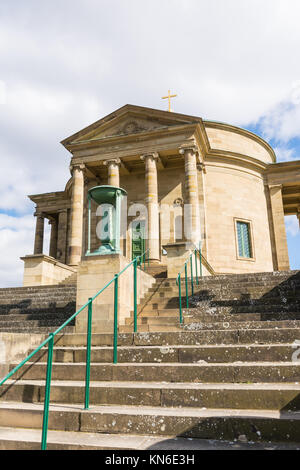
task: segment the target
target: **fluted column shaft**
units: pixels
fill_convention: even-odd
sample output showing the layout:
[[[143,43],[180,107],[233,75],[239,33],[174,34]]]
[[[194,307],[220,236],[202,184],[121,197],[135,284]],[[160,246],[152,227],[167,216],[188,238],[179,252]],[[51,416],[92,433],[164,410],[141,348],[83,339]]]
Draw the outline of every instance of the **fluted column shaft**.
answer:
[[[83,222],[83,210],[84,188],[84,165],[75,165],[70,169],[73,173],[73,187],[71,209],[70,243],[69,250],[69,263],[72,267],[78,265],[81,259],[82,248]]]
[[[158,195],[157,167],[156,163],[158,156],[155,152],[151,154],[144,155],[140,158],[145,162],[145,171],[146,193],[146,203],[148,214],[148,240],[149,256],[150,260],[160,260],[159,228],[159,218]]]

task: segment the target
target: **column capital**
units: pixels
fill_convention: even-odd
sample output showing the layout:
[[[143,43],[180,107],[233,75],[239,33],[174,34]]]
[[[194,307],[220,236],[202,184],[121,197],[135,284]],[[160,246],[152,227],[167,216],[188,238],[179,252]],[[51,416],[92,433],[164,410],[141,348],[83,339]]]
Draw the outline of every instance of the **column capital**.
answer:
[[[121,161],[120,158],[113,158],[111,159],[105,160],[103,163],[104,166],[108,166],[112,164],[119,165],[119,166],[121,165]]]
[[[279,189],[281,190],[283,186],[283,184],[268,184],[269,189],[271,190],[275,190]]]
[[[151,161],[157,161],[159,159],[159,155],[158,152],[149,152],[149,153],[141,155],[140,158],[142,160],[146,162],[147,159],[150,158],[153,160]]]
[[[86,167],[85,164],[81,163],[71,163],[69,167],[71,173],[73,176],[73,172],[75,169],[79,170],[84,171]]]
[[[181,155],[185,155],[186,152],[192,152],[195,154],[199,154],[199,149],[194,139],[191,139],[193,140],[183,143],[179,148],[179,152]]]
[[[44,219],[46,217],[44,213],[40,211],[36,211],[35,213],[34,211],[34,216],[39,218],[43,218]]]
[[[200,162],[196,164],[197,168],[197,169],[199,172],[203,171],[203,173],[206,173],[206,168],[204,163],[202,162]]]
[[[50,225],[57,224],[57,220],[53,217],[49,217],[48,215],[47,219],[48,217],[48,224]]]

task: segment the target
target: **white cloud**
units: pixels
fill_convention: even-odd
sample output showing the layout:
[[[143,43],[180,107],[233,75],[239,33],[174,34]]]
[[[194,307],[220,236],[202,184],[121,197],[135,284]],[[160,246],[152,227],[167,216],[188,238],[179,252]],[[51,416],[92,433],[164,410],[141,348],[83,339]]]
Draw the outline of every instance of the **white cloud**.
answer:
[[[0,275],[0,287],[21,286],[23,279],[24,265],[20,258],[25,255],[33,253],[34,235],[34,231],[35,219],[30,215],[19,217],[15,217],[4,214],[0,214],[0,240],[1,252]],[[45,248],[44,252],[47,252],[49,244],[49,228],[46,224],[45,231],[45,240],[44,242]]]
[[[296,215],[292,215],[290,216],[286,216],[285,219],[285,223],[287,234],[292,235],[290,236],[295,237],[299,235],[299,223],[298,219]]]
[[[0,6],[0,51],[1,65],[0,80],[5,90],[5,99],[0,100],[0,210],[16,210],[21,216],[19,226],[16,221],[0,218],[0,226],[3,243],[0,254],[6,261],[6,274],[12,281],[16,272],[11,260],[32,250],[32,232],[26,226],[28,214],[33,212],[33,204],[25,197],[29,194],[63,190],[70,175],[68,170],[70,155],[58,142],[127,103],[165,109],[165,102],[160,99],[170,89],[178,95],[172,106],[175,111],[243,126],[253,122],[258,123],[267,139],[276,139],[276,150],[280,160],[297,158],[297,153],[288,140],[299,135],[300,111],[300,94],[298,89],[300,77],[299,45],[300,41],[300,0],[174,0],[170,3],[159,0],[55,0],[49,1],[31,0],[14,2],[3,0]]]

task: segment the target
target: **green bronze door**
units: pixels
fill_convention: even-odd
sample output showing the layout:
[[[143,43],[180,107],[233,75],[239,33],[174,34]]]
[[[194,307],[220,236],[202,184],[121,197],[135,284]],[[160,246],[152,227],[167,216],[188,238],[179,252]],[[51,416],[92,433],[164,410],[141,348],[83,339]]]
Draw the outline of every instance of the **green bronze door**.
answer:
[[[138,256],[141,256],[145,251],[145,222],[143,221],[136,221],[132,223],[132,259],[133,259]]]

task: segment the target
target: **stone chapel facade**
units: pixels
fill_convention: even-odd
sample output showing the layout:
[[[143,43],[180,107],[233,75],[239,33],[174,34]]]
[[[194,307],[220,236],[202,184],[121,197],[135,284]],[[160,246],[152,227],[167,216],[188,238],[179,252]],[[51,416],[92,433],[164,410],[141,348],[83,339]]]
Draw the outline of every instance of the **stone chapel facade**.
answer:
[[[121,244],[122,255],[129,261],[143,249],[149,249],[150,264],[166,266],[168,254],[176,257],[179,246],[185,246],[188,255],[187,240],[197,246],[201,243],[203,256],[216,273],[240,273],[289,270],[289,260],[284,220],[284,215],[296,214],[300,221],[300,161],[277,163],[274,151],[263,139],[246,130],[227,124],[204,120],[198,117],[130,105],[126,105],[61,142],[71,154],[70,167],[71,177],[62,191],[28,196],[36,205],[36,231],[33,253],[23,257],[25,264],[24,285],[55,284],[76,272],[87,250],[87,190],[95,186],[110,185],[124,188],[127,193],[126,229]],[[43,253],[44,222],[47,218],[51,226],[50,254]],[[96,234],[97,215],[92,211],[92,249],[100,245]],[[185,207],[189,208],[190,217],[186,217]],[[133,244],[137,238],[142,246]],[[142,206],[147,209],[143,217]],[[139,237],[134,236],[138,229]]]

